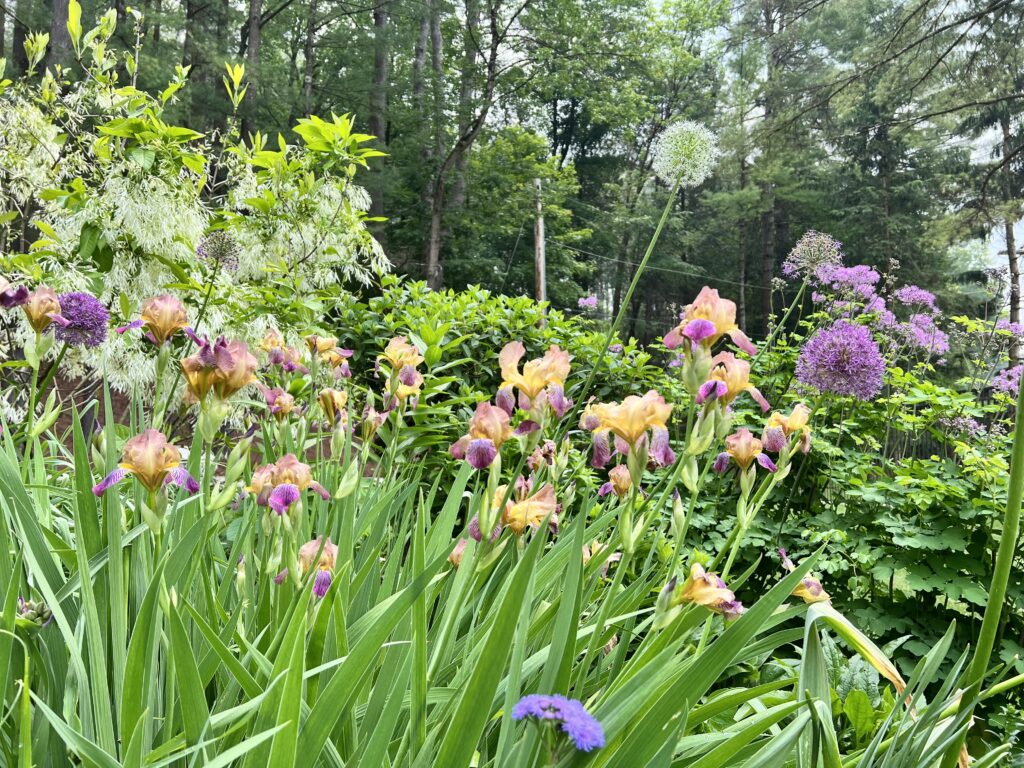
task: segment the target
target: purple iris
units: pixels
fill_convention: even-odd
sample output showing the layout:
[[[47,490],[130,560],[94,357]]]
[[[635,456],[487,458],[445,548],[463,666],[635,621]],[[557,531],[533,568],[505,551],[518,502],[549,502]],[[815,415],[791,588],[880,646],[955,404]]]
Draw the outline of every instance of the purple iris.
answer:
[[[290,507],[300,499],[300,491],[296,485],[289,483],[284,483],[275,487],[268,498],[268,504],[274,511],[283,516],[288,511]]]

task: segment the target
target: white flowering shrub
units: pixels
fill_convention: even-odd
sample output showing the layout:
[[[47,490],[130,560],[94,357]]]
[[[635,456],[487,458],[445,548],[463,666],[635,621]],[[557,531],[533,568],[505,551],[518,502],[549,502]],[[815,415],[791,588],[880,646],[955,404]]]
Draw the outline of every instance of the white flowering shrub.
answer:
[[[307,297],[318,296],[324,304],[347,283],[367,284],[389,269],[388,260],[366,227],[369,196],[354,180],[357,170],[378,153],[364,145],[372,137],[355,133],[349,117],[301,119],[295,130],[299,140],[270,149],[261,133],[243,140],[234,119],[222,131],[207,136],[163,120],[167,107],[181,97],[189,72],[180,66],[160,95],[147,94],[135,86],[138,56],[121,59],[105,45],[115,30],[115,16],[110,11],[93,30],[73,36],[79,64],[0,83],[0,274],[12,282],[48,285],[58,292],[89,291],[110,308],[115,320],[130,321],[145,298],[171,291],[195,308],[197,331],[211,335],[226,333],[255,342],[267,327],[303,331],[320,313]],[[62,365],[72,375],[98,368],[120,390],[148,384],[150,352],[135,334],[113,335],[99,347],[68,350]],[[23,324],[11,323],[11,333],[0,334],[0,357],[7,360],[28,332]],[[237,108],[245,91],[243,68],[228,66],[227,96]]]

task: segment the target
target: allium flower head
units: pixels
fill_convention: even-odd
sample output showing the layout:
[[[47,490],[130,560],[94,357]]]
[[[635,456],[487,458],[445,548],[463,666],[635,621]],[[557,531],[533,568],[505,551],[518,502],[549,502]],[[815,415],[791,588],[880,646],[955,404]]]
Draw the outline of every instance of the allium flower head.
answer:
[[[894,292],[893,298],[902,304],[919,309],[925,309],[932,313],[937,313],[938,309],[935,296],[930,292],[915,285],[907,285],[901,287]]]
[[[691,187],[699,185],[709,176],[715,165],[720,153],[716,134],[702,124],[686,120],[680,120],[669,126],[660,136],[655,146],[652,163],[653,170],[667,185],[672,186],[678,181],[682,187]]]
[[[238,269],[239,263],[240,247],[231,235],[223,231],[216,231],[204,238],[197,248],[197,255],[203,260],[232,272]]]
[[[107,339],[109,319],[109,313],[105,306],[93,295],[83,292],[63,293],[59,298],[62,315],[68,324],[56,327],[54,333],[55,338],[72,346],[97,347]]]
[[[1018,365],[1013,367],[1002,370],[994,376],[991,383],[994,390],[1016,396],[1019,391],[1022,371],[1024,371],[1024,365]]]
[[[796,365],[796,376],[799,381],[820,391],[853,397],[866,401],[875,398],[882,389],[885,363],[878,345],[868,328],[843,321],[839,321],[832,326],[820,331],[805,344]]]
[[[597,308],[598,302],[596,295],[589,295],[581,298],[578,301],[579,308],[593,310]]]
[[[842,263],[842,244],[829,235],[811,230],[802,236],[790,252],[782,266],[782,272],[787,278],[802,277],[812,277],[823,267],[840,267]]]
[[[524,697],[513,707],[512,716],[514,720],[533,718],[540,724],[546,723],[557,724],[580,751],[591,751],[605,746],[605,736],[601,724],[588,712],[580,701],[559,695],[544,695],[532,694]]]

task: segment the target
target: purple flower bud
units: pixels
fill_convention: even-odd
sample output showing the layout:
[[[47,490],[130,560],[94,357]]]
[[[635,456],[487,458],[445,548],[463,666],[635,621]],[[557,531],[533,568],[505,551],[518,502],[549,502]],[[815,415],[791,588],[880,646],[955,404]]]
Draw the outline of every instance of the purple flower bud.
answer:
[[[730,455],[726,452],[720,452],[716,458],[712,468],[714,472],[719,474],[723,473],[728,469],[731,459]]]
[[[321,599],[327,594],[332,582],[332,576],[329,570],[320,568],[314,578],[312,591],[317,598]]]

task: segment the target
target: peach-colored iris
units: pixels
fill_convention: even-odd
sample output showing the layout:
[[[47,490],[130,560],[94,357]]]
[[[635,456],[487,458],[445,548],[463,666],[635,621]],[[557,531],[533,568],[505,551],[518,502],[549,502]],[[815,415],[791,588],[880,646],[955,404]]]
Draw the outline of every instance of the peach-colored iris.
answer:
[[[545,519],[549,518],[552,523],[557,523],[557,505],[553,486],[549,483],[545,483],[538,491],[528,496],[524,495],[517,500],[510,500],[506,505],[502,518],[503,524],[507,526],[517,535],[521,534],[528,528],[538,529]],[[499,503],[504,496],[505,486],[500,486],[496,493],[496,499]]]
[[[30,325],[37,333],[41,333],[53,323],[55,317],[59,319],[61,308],[57,295],[50,287],[41,286],[30,293],[27,300],[22,306],[24,312]]]
[[[321,548],[322,539],[318,537],[303,544],[298,551],[298,563],[303,574],[309,571],[315,566],[322,570],[333,570],[336,562],[338,547],[328,538]]]
[[[175,334],[187,327],[188,321],[186,309],[180,300],[172,294],[164,294],[147,299],[142,306],[140,314],[142,325],[152,336],[155,342],[159,346],[163,344]]]
[[[765,412],[770,407],[767,401],[757,388],[752,385],[749,378],[750,374],[750,365],[747,361],[738,359],[735,355],[729,352],[722,352],[712,357],[712,366],[709,376],[709,381],[719,381],[725,384],[725,393],[718,395],[718,399],[724,406],[729,404],[744,392],[748,392]]]
[[[743,428],[725,438],[726,453],[730,455],[735,463],[745,472],[762,452],[762,442],[752,434],[749,429]]]
[[[133,474],[148,491],[155,492],[161,488],[169,473],[181,464],[181,455],[179,449],[168,441],[164,434],[154,429],[149,429],[125,442],[119,467]]]
[[[346,391],[328,388],[324,388],[320,393],[318,399],[326,419],[331,426],[334,426],[340,419],[343,424],[347,422],[348,417],[347,412],[348,394]]]
[[[668,419],[671,414],[673,406],[666,403],[663,397],[655,390],[651,390],[642,396],[630,395],[620,403],[599,403],[588,406],[581,422],[587,424],[597,433],[610,431],[631,446],[635,446],[649,429],[666,429]]]
[[[796,405],[788,416],[776,411],[769,416],[766,427],[781,429],[786,437],[796,434],[800,434],[800,448],[806,453],[810,446],[811,431],[808,425],[811,412],[807,406],[801,403]]]
[[[695,320],[707,320],[715,326],[714,333],[702,339],[701,343],[710,349],[723,335],[729,335],[733,342],[743,351],[752,355],[756,354],[756,348],[739,328],[736,322],[737,308],[735,302],[720,297],[718,290],[705,286],[691,304],[685,308],[681,322],[675,332],[681,334],[681,330]]]
[[[404,366],[416,367],[425,360],[416,347],[404,337],[394,337],[388,343],[383,354],[378,356],[378,360],[384,360],[391,366],[392,370],[396,375]]]
[[[550,385],[562,387],[570,371],[570,355],[555,345],[551,345],[543,357],[528,361],[523,365],[522,374],[519,370],[519,362],[525,354],[525,348],[521,342],[515,341],[505,345],[499,354],[499,365],[503,380],[500,388],[515,387],[531,401]]]

